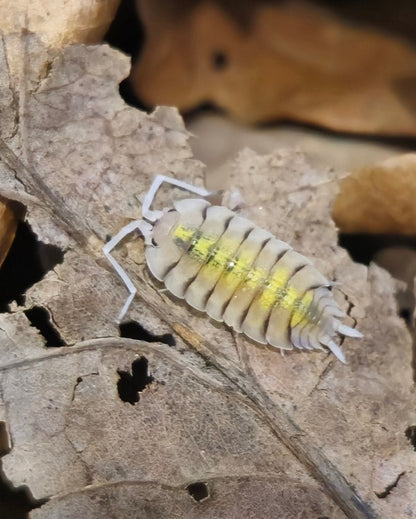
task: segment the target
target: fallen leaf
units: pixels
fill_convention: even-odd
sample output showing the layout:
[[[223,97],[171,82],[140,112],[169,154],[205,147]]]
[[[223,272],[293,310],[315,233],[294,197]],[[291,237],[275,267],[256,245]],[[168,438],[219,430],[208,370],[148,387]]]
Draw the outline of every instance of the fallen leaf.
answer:
[[[115,16],[120,0],[107,0],[87,3],[82,0],[69,1],[63,0],[25,0],[17,2],[10,0],[3,0],[0,4],[0,32],[8,37],[0,43],[7,46],[7,62],[0,62],[0,68],[9,71],[9,81],[22,85],[27,83],[28,78],[24,76],[29,67],[21,66],[27,59],[34,60],[43,66],[33,66],[30,70],[36,70],[35,84],[46,74],[50,63],[58,52],[66,46],[72,43],[98,43],[102,40]],[[12,135],[15,130],[16,119],[11,119],[8,127],[2,124],[2,129]],[[0,111],[3,117],[3,103],[9,101],[10,92],[5,84],[4,92],[5,98],[0,100]],[[20,37],[27,32],[36,34],[36,38],[26,39]],[[42,46],[38,46],[38,40],[42,42]],[[3,60],[6,55],[2,53]]]
[[[212,103],[234,118],[249,123],[255,123],[289,119],[318,125],[339,131],[393,135],[416,135],[416,119],[414,99],[414,89],[416,74],[416,50],[398,37],[369,28],[351,26],[318,6],[306,3],[286,2],[277,6],[252,3],[251,22],[242,26],[236,17],[224,11],[214,2],[200,2],[191,8],[185,1],[180,16],[178,6],[174,9],[163,9],[164,1],[137,0],[138,9],[146,31],[144,47],[132,69],[130,78],[133,89],[141,101],[151,106],[162,104],[173,105],[184,111],[189,111],[205,103]]]
[[[340,192],[334,203],[333,218],[341,230],[346,233],[385,233],[409,235],[416,235],[416,154],[411,153],[387,159],[379,163],[362,168],[352,172],[340,185]]]
[[[13,210],[10,204],[5,201],[0,200],[0,268],[4,261],[11,246],[13,242],[17,227],[18,221],[17,215]]]
[[[115,321],[127,292],[102,255],[100,246],[129,220],[140,217],[141,201],[156,171],[200,184],[204,166],[192,158],[184,123],[175,109],[161,108],[149,115],[123,104],[117,86],[129,69],[128,59],[106,46],[71,46],[53,60],[45,75],[38,74],[42,59],[26,60],[26,84],[9,79],[0,83],[13,92],[11,99],[24,100],[25,118],[20,119],[18,132],[0,142],[0,184],[27,206],[27,221],[41,241],[61,248],[64,260],[25,293],[25,303],[0,316],[0,413],[10,439],[9,452],[2,459],[4,473],[14,486],[27,485],[40,507],[30,513],[33,518],[72,517],[146,517],[261,517],[358,519],[404,517],[415,512],[416,460],[405,432],[415,421],[410,337],[396,311],[393,280],[383,269],[355,264],[337,243],[336,227],[329,216],[340,178],[334,171],[314,171],[299,153],[283,149],[262,157],[246,149],[236,159],[230,177],[245,199],[243,213],[313,259],[320,270],[343,285],[337,294],[365,337],[361,342],[346,339],[343,346],[349,364],[343,365],[328,354],[290,352],[284,356],[237,336],[163,292],[150,277],[143,260],[143,239],[133,236],[114,253],[136,284],[139,294],[125,319],[135,321],[150,335],[171,334],[176,345],[121,338]],[[23,314],[35,305],[44,308],[67,346],[46,349],[44,339]],[[156,199],[156,206],[170,206],[174,198],[187,195],[167,188]],[[23,36],[22,46],[42,57],[42,47],[32,34]],[[18,105],[10,102],[5,113],[7,122]]]
[[[55,516],[65,519],[71,518],[74,510],[81,515],[94,519],[103,517],[109,512],[106,503],[111,502],[114,509],[118,510],[116,517],[124,518],[149,517],[178,517],[186,519],[202,517],[212,519],[239,517],[256,517],[264,513],[268,517],[294,517],[292,511],[294,502],[298,511],[296,518],[305,519],[312,517],[322,517],[322,511],[329,513],[325,497],[306,486],[291,483],[287,478],[245,476],[234,478],[214,477],[203,483],[213,495],[204,502],[196,502],[185,488],[159,485],[155,483],[142,484],[133,482],[124,482],[115,486],[92,487],[81,494],[73,494],[52,500],[46,506],[32,514],[34,519],[42,519]],[[339,518],[343,517],[336,512],[332,517]],[[236,498],[240,503],[236,512]]]
[[[10,0],[4,0],[0,6],[0,28],[4,35],[20,34],[24,31],[29,31],[37,34],[45,44],[53,48],[60,49],[71,43],[92,43],[99,42],[105,34],[114,17],[119,4],[119,0],[107,0],[99,2],[92,2],[87,4],[81,0],[68,2],[64,1],[25,0],[20,2],[14,2]]]

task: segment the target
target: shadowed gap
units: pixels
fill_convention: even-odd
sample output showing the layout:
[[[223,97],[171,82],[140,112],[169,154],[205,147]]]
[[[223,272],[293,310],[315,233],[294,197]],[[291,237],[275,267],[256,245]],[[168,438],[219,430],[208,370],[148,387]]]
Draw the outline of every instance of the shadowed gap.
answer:
[[[354,261],[368,265],[373,259],[376,253],[385,248],[399,246],[406,246],[410,248],[416,249],[416,236],[408,236],[389,234],[352,233],[351,234],[341,233],[339,235],[339,245],[348,251]]]
[[[134,61],[141,50],[144,42],[144,33],[143,26],[137,12],[135,0],[122,0],[120,4],[114,19],[108,30],[104,38],[111,46],[119,49],[131,56]],[[119,91],[121,96],[127,104],[148,112],[151,112],[151,107],[146,106],[134,93],[128,77],[119,84]]]
[[[64,254],[58,247],[40,242],[30,227],[26,222],[20,222],[18,226],[15,239],[5,260],[0,270],[0,312],[7,312],[8,306],[12,301],[16,301],[20,305],[24,304],[24,295],[27,290],[37,282],[41,280],[48,271],[52,269],[58,264],[63,262]]]
[[[120,337],[131,338],[131,339],[140,340],[147,342],[160,342],[172,347],[176,345],[176,341],[172,334],[167,333],[160,335],[156,335],[151,333],[138,323],[134,321],[128,321],[119,325]]]
[[[6,477],[3,471],[0,459],[0,518],[9,519],[28,519],[30,509],[38,508],[48,500],[35,500],[32,495],[28,487],[24,486],[15,488]],[[0,421],[0,458],[10,451],[9,441],[5,422]]]
[[[45,343],[46,347],[60,347],[66,345],[59,333],[52,323],[49,313],[45,308],[38,306],[34,306],[24,312],[31,324],[33,326],[39,330],[39,331],[45,339]]]
[[[413,447],[416,452],[416,425],[414,425],[407,427],[407,429],[405,431],[406,438],[407,438]]]

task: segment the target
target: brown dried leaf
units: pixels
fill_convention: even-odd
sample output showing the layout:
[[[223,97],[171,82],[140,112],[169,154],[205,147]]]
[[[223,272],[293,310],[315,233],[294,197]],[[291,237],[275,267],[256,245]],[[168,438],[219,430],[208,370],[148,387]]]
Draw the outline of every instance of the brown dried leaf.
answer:
[[[321,8],[307,3],[288,2],[275,6],[254,3],[249,27],[241,27],[236,19],[220,9],[215,2],[199,2],[192,10],[185,1],[181,17],[177,9],[164,9],[165,1],[136,0],[147,34],[145,46],[131,73],[131,81],[136,94],[148,105],[166,104],[176,106],[185,112],[207,101],[223,109],[233,117],[246,122],[255,123],[281,119],[291,119],[314,124],[341,131],[395,135],[416,135],[416,114],[413,99],[416,71],[416,52],[410,45],[400,39],[369,28],[352,27]]]
[[[116,13],[120,0],[103,0],[96,2],[86,2],[82,0],[25,0],[17,2],[10,0],[3,0],[0,4],[0,31],[9,37],[4,40],[7,48],[7,62],[0,62],[0,68],[9,71],[9,81],[15,84],[18,89],[24,85],[28,86],[28,77],[23,77],[30,71],[36,71],[35,85],[46,74],[50,63],[57,52],[72,43],[95,43],[100,42],[106,33]],[[27,32],[36,34],[37,39],[22,39],[21,35]],[[13,132],[16,120],[11,119],[9,129],[4,125],[1,129]],[[35,60],[39,66],[21,66],[28,60]],[[2,115],[3,99],[0,99],[0,111]],[[39,46],[37,40],[38,38],[45,46]],[[8,97],[10,93],[5,89],[5,93]]]
[[[335,201],[333,212],[334,220],[343,232],[352,233],[387,233],[416,235],[416,154],[407,154],[385,160],[380,163],[356,170],[343,181],[340,186],[340,192]]]
[[[0,268],[4,261],[13,242],[15,235],[18,223],[18,219],[9,202],[9,204],[4,200],[0,200]]]
[[[151,498],[151,507],[144,517],[152,517],[151,508],[164,509],[172,496],[179,511],[191,507],[184,517],[197,517],[198,509],[184,490],[187,485],[200,479],[206,483],[215,500],[207,500],[204,507],[209,517],[221,517],[219,509],[236,506],[232,492],[239,489],[248,493],[241,496],[241,514],[248,507],[253,493],[263,487],[255,502],[267,516],[274,510],[284,511],[293,516],[292,500],[295,494],[303,495],[297,506],[305,511],[296,517],[307,517],[311,509],[319,516],[333,513],[337,508],[306,473],[290,452],[280,444],[255,409],[237,393],[229,388],[226,380],[200,372],[200,363],[189,354],[182,355],[156,344],[152,345],[130,340],[109,339],[87,343],[62,351],[54,352],[32,363],[30,371],[23,366],[9,369],[2,379],[11,437],[21,445],[36,445],[35,449],[24,454],[24,460],[19,457],[20,448],[5,459],[5,471],[14,480],[22,476],[35,495],[58,495],[48,506],[34,513],[33,517],[66,517],[63,510],[73,517],[78,509],[86,517],[108,516],[111,509],[118,510],[116,517],[137,517],[137,506],[144,506],[145,497]],[[143,355],[147,358],[154,381],[141,393],[139,404],[135,406],[121,401],[117,394],[117,368],[130,372],[132,363]],[[128,496],[135,488],[137,497],[124,506],[120,501],[126,491]],[[108,493],[112,500],[96,506],[96,499]],[[31,478],[29,469],[42,473],[42,477]],[[259,503],[266,490],[268,497],[267,502]],[[53,406],[47,405],[53,397]]]
[[[59,49],[71,43],[94,43],[100,41],[105,34],[116,13],[120,0],[108,0],[86,3],[81,0],[68,2],[64,0],[27,0],[16,2],[5,0],[0,3],[0,28],[4,35],[21,34],[23,30],[36,33],[45,44],[54,48]]]
[[[391,277],[381,269],[354,264],[344,250],[336,246],[336,229],[329,216],[337,190],[337,174],[312,170],[298,153],[283,151],[261,157],[247,150],[237,157],[231,180],[247,201],[243,212],[311,257],[324,273],[342,282],[352,317],[367,337],[363,342],[346,340],[343,347],[349,362],[345,367],[330,355],[290,353],[283,357],[230,332],[160,291],[153,283],[143,262],[143,240],[133,238],[115,253],[138,287],[138,296],[128,315],[154,334],[172,333],[177,346],[119,338],[115,320],[127,292],[102,256],[100,248],[107,235],[114,235],[128,219],[140,217],[140,201],[156,171],[197,183],[201,181],[202,165],[193,159],[182,120],[174,109],[159,109],[149,116],[123,104],[117,86],[129,67],[126,58],[105,46],[74,46],[53,61],[44,79],[36,83],[39,61],[29,59],[25,90],[13,86],[12,99],[20,99],[26,113],[16,134],[0,142],[0,183],[28,206],[28,221],[41,240],[62,247],[65,260],[26,293],[26,307],[15,307],[12,313],[2,315],[0,342],[2,361],[0,368],[0,413],[10,433],[11,451],[2,459],[5,475],[16,485],[27,484],[36,499],[50,498],[49,502],[30,514],[37,519],[61,517],[137,517],[138,509],[144,517],[264,517],[357,519],[403,517],[416,512],[416,459],[404,431],[415,421],[410,338],[396,312]],[[46,350],[39,335],[21,313],[33,304],[47,308],[54,326],[70,347]],[[121,399],[118,392],[119,373],[142,384],[131,389],[140,399],[135,405]],[[207,484],[209,498],[196,504],[185,489],[198,481]],[[167,205],[180,193],[169,188],[161,193],[157,203]],[[27,34],[22,42],[24,48],[36,49],[36,38]],[[5,115],[13,113],[15,105],[11,102]],[[387,491],[403,473],[394,490]],[[9,79],[0,85],[16,85]]]

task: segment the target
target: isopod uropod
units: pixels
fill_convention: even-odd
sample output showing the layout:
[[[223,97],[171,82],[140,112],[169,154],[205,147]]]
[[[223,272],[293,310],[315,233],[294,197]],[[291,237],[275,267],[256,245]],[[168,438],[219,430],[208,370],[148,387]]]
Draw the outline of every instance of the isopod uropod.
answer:
[[[103,251],[126,285],[130,294],[119,316],[119,322],[125,314],[136,292],[134,284],[109,252],[128,234],[139,229],[145,240],[147,265],[154,277],[161,281],[172,294],[187,301],[193,307],[208,314],[214,320],[224,322],[236,331],[241,332],[258,343],[267,344],[282,350],[295,348],[311,350],[328,348],[344,363],[344,356],[335,339],[338,334],[358,338],[363,335],[355,329],[341,323],[341,319],[347,315],[338,306],[330,290],[332,283],[318,271],[306,257],[294,251],[288,244],[223,206],[212,205],[205,199],[210,193],[206,190],[169,177],[157,175],[143,202],[143,219],[131,222],[104,246]],[[149,209],[158,190],[163,181],[203,197],[176,201],[173,209],[158,211]]]

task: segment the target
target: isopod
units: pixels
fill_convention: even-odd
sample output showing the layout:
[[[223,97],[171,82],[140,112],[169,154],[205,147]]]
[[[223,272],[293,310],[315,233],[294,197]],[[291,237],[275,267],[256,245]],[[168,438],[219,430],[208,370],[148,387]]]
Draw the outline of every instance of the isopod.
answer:
[[[347,316],[339,307],[331,292],[332,283],[315,268],[309,259],[298,253],[289,245],[224,206],[212,205],[205,199],[210,193],[206,190],[169,177],[157,175],[143,202],[143,219],[132,222],[125,227],[102,248],[104,253],[124,282],[130,293],[118,317],[119,322],[127,311],[136,292],[133,282],[110,253],[124,237],[134,231],[139,230],[145,239],[145,253],[147,265],[153,276],[164,284],[169,292],[215,320],[222,322],[258,343],[265,344],[284,350],[296,348],[309,350],[329,348],[342,363],[346,360],[335,338],[340,335],[359,338],[363,335],[357,330],[345,325],[340,320]],[[173,208],[159,211],[149,209],[162,182],[166,182],[196,194],[200,197],[176,201]]]

